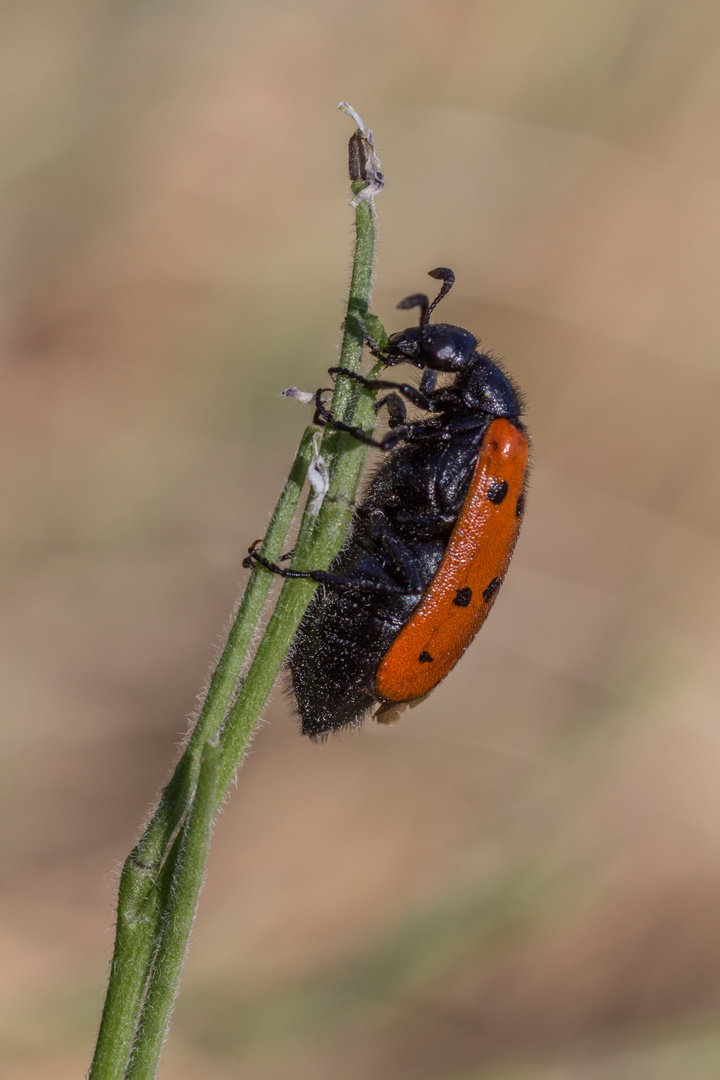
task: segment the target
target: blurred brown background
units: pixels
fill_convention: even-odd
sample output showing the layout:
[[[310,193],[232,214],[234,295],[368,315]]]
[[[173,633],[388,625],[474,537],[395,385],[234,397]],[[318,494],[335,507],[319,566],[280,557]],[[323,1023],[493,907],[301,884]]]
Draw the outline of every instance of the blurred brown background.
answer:
[[[213,1080],[710,1080],[720,1074],[720,551],[720,320],[720,9],[714,0],[368,0],[364,5],[335,2],[9,0],[2,9],[4,285],[2,700],[4,704],[1,1041],[12,1080],[80,1077],[90,1055],[112,943],[114,873],[166,773],[241,581],[243,548],[262,531],[308,414],[276,395],[288,383],[314,389],[335,358],[352,238],[345,155],[352,124],[333,107],[347,98],[374,129],[386,176],[374,308],[391,331],[404,325],[393,305],[440,263],[456,270],[458,283],[442,315],[472,329],[506,361],[527,393],[536,464],[526,523],[511,574],[486,629],[449,681],[399,725],[315,745],[302,741],[278,691],[215,836],[211,865],[162,1075]]]

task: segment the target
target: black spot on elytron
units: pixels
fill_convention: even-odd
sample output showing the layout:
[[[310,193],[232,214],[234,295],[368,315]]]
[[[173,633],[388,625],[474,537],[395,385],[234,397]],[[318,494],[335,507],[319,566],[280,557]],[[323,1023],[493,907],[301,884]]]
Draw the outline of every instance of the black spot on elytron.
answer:
[[[426,651],[420,652],[419,659],[419,663],[424,663],[433,662],[434,658]]]
[[[517,502],[516,509],[516,517],[521,517],[525,510],[525,505],[526,497],[524,491],[519,497]]]
[[[508,485],[507,481],[493,480],[489,486],[487,495],[487,499],[495,505],[500,505],[504,500],[508,492]]]
[[[499,577],[495,577],[486,588],[483,593],[483,598],[485,602],[489,602],[494,596],[500,587],[501,581]]]
[[[462,607],[467,607],[471,603],[472,597],[472,589],[468,587],[457,589],[456,595],[453,601],[454,605]]]

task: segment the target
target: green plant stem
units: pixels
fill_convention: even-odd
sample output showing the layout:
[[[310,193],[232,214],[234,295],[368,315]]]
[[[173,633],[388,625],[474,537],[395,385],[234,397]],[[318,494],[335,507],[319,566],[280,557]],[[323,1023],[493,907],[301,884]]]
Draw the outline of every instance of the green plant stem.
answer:
[[[156,810],[136,846],[126,860],[120,879],[115,947],[106,999],[95,1052],[89,1073],[89,1080],[121,1080],[137,1022],[157,939],[161,892],[156,878],[173,836],[192,798],[199,772],[202,747],[206,741],[216,738],[230,703],[271,583],[270,575],[256,569],[252,573],[224,648],[211,680],[203,707],[174,773],[162,794]],[[262,548],[263,555],[272,560],[278,559],[297,508],[312,454],[312,439],[315,429],[309,427],[303,436],[292,468],[272,516]]]
[[[231,710],[221,738],[223,752],[218,781],[218,802],[222,799],[234,775],[304,613],[317,588],[313,581],[290,579],[285,581],[265,634],[235,704]],[[320,450],[324,457],[334,454],[329,488],[317,517],[312,512],[310,501],[306,506],[295,547],[292,566],[296,569],[327,568],[341,547],[351,519],[353,504],[368,448],[346,434],[326,428]],[[356,243],[348,306],[341,350],[340,366],[355,371],[359,370],[364,338],[362,324],[357,316],[367,313],[371,285],[375,235],[375,223],[372,205],[363,201],[356,209]],[[363,387],[357,394],[353,380],[338,376],[332,402],[333,415],[347,420],[370,432],[375,424],[374,395]]]
[[[222,653],[211,679],[206,699],[173,775],[163,792],[158,807],[133,853],[135,860],[156,870],[159,866],[173,832],[181,820],[192,795],[199,771],[201,750],[205,743],[217,737],[231,701],[272,581],[268,574],[255,567],[252,572]],[[317,429],[308,427],[303,435],[294,463],[274,511],[260,551],[271,561],[278,560],[296,511],[313,451],[312,439]]]
[[[204,746],[197,786],[191,808],[183,824],[173,875],[171,900],[167,907],[167,921],[163,928],[137,1030],[143,1035],[135,1043],[126,1074],[126,1080],[141,1080],[155,1075],[172,1008],[177,991],[203,878],[216,806],[217,775],[221,754],[219,745],[207,742]]]
[[[124,865],[119,890],[116,941],[106,1002],[88,1080],[152,1080],[179,982],[201,884],[212,819],[232,781],[303,614],[317,586],[302,580],[286,580],[253,662],[233,705],[235,690],[273,578],[268,570],[254,569],[194,729],[148,825]],[[310,499],[303,515],[292,566],[326,568],[341,546],[352,514],[352,508],[367,449],[351,436],[326,428],[320,450],[330,469],[330,486],[319,513],[315,514]],[[375,215],[371,200],[363,200],[356,205],[356,245],[340,362],[342,367],[358,371],[363,349],[363,319],[368,311],[375,241]],[[306,431],[261,549],[266,558],[277,562],[294,514],[312,454],[312,429]],[[371,431],[375,421],[372,393],[339,376],[332,401],[333,415]],[[220,734],[220,747],[208,747]]]

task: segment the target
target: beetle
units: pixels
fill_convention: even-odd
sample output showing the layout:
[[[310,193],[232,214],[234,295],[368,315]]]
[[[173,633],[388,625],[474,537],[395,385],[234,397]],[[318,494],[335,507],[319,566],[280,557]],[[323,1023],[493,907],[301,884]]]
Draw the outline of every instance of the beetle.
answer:
[[[486,619],[508,568],[524,513],[530,442],[522,421],[523,403],[518,389],[469,331],[448,323],[430,323],[430,315],[455,282],[453,271],[440,267],[429,273],[443,284],[432,304],[424,293],[408,296],[397,308],[420,308],[419,324],[392,335],[384,352],[367,342],[372,352],[389,368],[404,362],[423,371],[419,386],[366,377],[340,368],[330,368],[331,375],[341,372],[368,389],[390,392],[374,406],[387,409],[389,431],[379,439],[332,417],[319,390],[316,395],[316,419],[386,452],[353,516],[347,540],[328,570],[293,571],[271,563],[250,547],[244,566],[260,565],[282,577],[311,579],[320,585],[299,626],[289,664],[303,734],[323,739],[333,732],[357,726],[371,709],[379,722],[393,723],[404,706],[418,704],[453,668]],[[406,401],[419,410],[420,418],[408,418]],[[450,376],[439,387],[440,373]]]

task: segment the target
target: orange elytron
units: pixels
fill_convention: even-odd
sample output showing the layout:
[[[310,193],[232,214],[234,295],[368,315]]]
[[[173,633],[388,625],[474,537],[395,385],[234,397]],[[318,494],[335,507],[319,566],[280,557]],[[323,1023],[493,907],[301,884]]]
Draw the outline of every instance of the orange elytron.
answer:
[[[488,615],[508,568],[520,528],[528,460],[528,441],[525,434],[506,419],[496,419],[488,427],[469,489],[441,562],[422,600],[394,641],[379,666],[376,682],[378,694],[386,701],[400,703],[424,696],[448,674],[476,635]]]

